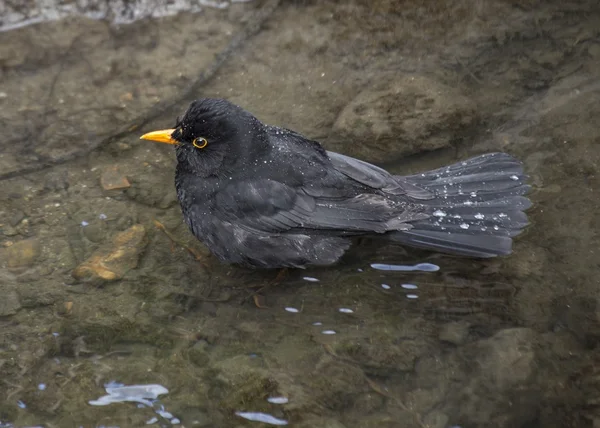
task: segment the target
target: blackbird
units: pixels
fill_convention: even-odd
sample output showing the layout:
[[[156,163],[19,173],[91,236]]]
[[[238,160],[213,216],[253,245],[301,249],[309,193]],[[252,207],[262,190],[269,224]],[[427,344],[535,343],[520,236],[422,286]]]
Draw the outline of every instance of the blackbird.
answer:
[[[175,145],[177,163],[175,179],[176,192],[185,220],[191,231],[221,261],[256,268],[300,268],[310,265],[329,265],[337,262],[350,246],[354,237],[379,236],[410,246],[467,257],[485,258],[510,254],[513,240],[529,223],[525,211],[532,203],[524,196],[529,189],[521,162],[508,154],[499,152],[480,155],[439,169],[408,176],[397,176],[367,162],[326,150],[319,143],[288,129],[264,124],[249,112],[225,99],[202,98],[193,102],[173,128],[145,134],[140,138]]]

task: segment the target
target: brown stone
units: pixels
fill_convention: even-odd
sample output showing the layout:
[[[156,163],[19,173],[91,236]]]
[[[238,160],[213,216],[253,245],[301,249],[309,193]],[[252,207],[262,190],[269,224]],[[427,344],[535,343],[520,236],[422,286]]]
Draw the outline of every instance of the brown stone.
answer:
[[[0,249],[0,259],[4,265],[4,262],[8,268],[14,268],[30,266],[40,254],[40,246],[39,241],[32,239],[19,241],[5,248]]]
[[[144,226],[137,224],[124,231],[117,234],[111,243],[98,249],[92,256],[73,270],[72,276],[77,279],[97,279],[107,281],[111,281],[121,279],[128,271],[137,267],[139,256],[147,244],[146,233]]]
[[[103,171],[100,179],[101,185],[104,190],[115,190],[129,188],[131,185],[129,181],[125,175],[120,172],[116,166],[112,166],[107,168]]]

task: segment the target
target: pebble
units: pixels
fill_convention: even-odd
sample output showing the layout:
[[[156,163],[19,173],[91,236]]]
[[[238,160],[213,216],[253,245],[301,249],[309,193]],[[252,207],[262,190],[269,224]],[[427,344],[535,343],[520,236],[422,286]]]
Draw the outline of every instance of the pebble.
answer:
[[[333,335],[337,333],[333,330],[324,330],[323,329],[322,334],[329,335]]]
[[[13,227],[9,225],[5,225],[3,226],[2,227],[2,233],[6,236],[14,236],[18,235],[18,231]]]
[[[1,297],[0,302],[0,316],[7,316],[16,314],[20,310],[22,306],[20,302],[19,296],[16,291],[9,286],[6,288],[0,286],[0,293]]]
[[[339,308],[339,312],[344,313],[353,313],[354,311],[352,309],[346,308]]]
[[[72,276],[78,280],[87,279],[97,279],[107,281],[111,281],[121,279],[131,269],[137,267],[139,256],[147,243],[146,230],[143,225],[137,224],[122,232],[116,234],[111,243],[100,248],[89,258],[73,270]]]
[[[284,309],[288,312],[294,313],[298,313],[300,311],[296,308],[292,307],[287,307]]]
[[[25,214],[23,211],[19,210],[17,210],[11,217],[9,221],[9,224],[14,227],[15,226],[16,226],[25,218]]]
[[[28,239],[19,241],[8,247],[0,249],[0,263],[6,263],[7,267],[11,268],[24,267],[32,265],[39,255],[41,250],[39,241],[35,239]]]
[[[100,180],[101,185],[104,190],[112,190],[125,189],[130,187],[131,185],[129,181],[125,175],[120,173],[116,166],[112,166],[104,170],[102,173]]]

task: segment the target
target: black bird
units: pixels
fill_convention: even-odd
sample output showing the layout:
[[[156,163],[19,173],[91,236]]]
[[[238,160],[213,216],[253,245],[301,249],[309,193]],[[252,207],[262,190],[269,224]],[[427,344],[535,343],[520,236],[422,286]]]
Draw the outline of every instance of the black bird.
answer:
[[[176,145],[177,164],[175,182],[177,194],[184,217],[193,234],[209,248],[221,261],[259,268],[304,267],[308,265],[327,265],[336,263],[350,246],[354,236],[382,236],[403,244],[456,255],[484,258],[510,254],[513,240],[529,222],[524,212],[532,203],[524,196],[529,189],[521,162],[506,153],[489,153],[431,171],[409,176],[397,176],[369,163],[326,150],[319,144],[291,130],[264,124],[246,110],[226,100],[205,98],[194,101],[174,128],[145,134],[140,138]]]

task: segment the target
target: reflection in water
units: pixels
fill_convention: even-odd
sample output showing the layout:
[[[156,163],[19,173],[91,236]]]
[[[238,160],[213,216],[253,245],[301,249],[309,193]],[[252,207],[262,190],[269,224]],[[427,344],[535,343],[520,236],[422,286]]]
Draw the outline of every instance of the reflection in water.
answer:
[[[108,395],[102,396],[96,400],[90,400],[89,404],[97,406],[103,406],[119,402],[137,402],[148,406],[152,406],[155,400],[161,395],[168,393],[168,389],[160,385],[155,384],[145,385],[136,385],[126,386],[122,384],[114,383],[105,384],[105,389]]]
[[[174,15],[181,12],[190,13],[197,13],[201,11],[201,6],[222,9],[228,8],[230,3],[250,1],[252,0],[235,0],[225,1],[203,0],[192,1],[188,0],[173,0],[165,2],[158,2],[147,0],[123,1],[102,1],[86,0],[75,2],[65,2],[57,0],[46,0],[35,7],[29,8],[13,5],[9,2],[4,6],[0,6],[0,10],[4,16],[0,23],[0,31],[7,31],[38,23],[52,21],[79,15],[95,20],[110,20],[112,24],[117,25],[129,24],[148,17],[156,18]]]
[[[421,263],[414,265],[404,265],[386,264],[374,263],[370,265],[373,269],[388,271],[415,271],[432,272],[437,271],[441,268],[437,265],[429,263]]]
[[[289,402],[288,398],[284,397],[270,397],[266,400],[270,403],[275,404],[285,404]]]
[[[260,412],[244,412],[236,411],[235,414],[247,420],[261,422],[266,423],[272,425],[288,425],[288,421],[274,417],[272,415]]]
[[[137,402],[139,407],[147,406],[153,408],[160,417],[167,420],[173,425],[179,424],[180,420],[174,417],[170,412],[166,411],[163,405],[158,402],[158,396],[168,393],[168,389],[159,384],[137,385],[131,385],[127,386],[116,382],[111,382],[105,385],[105,389],[108,394],[100,397],[96,400],[90,400],[88,403],[94,406],[105,406],[113,403],[128,402]],[[145,423],[152,424],[158,421],[158,418],[154,417]]]

